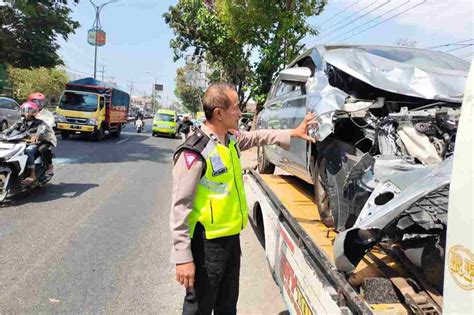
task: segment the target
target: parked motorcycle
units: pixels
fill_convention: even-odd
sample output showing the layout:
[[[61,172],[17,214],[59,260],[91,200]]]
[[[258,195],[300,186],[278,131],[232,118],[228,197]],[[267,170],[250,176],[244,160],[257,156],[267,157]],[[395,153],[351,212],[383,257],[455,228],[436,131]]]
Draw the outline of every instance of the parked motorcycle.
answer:
[[[50,181],[53,175],[46,175],[47,168],[40,156],[35,160],[35,166],[37,181],[32,185],[28,186],[21,183],[27,176],[25,172],[27,163],[27,156],[25,153],[28,143],[29,136],[27,132],[13,132],[10,136],[0,135],[0,203],[5,201],[6,198],[38,187],[42,187]]]

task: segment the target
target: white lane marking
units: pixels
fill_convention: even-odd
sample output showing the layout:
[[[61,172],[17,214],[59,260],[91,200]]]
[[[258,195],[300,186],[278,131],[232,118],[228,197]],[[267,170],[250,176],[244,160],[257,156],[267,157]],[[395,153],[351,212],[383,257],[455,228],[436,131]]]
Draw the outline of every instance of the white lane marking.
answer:
[[[124,142],[128,140],[130,138],[126,138],[124,139],[119,141],[115,144],[119,144]]]

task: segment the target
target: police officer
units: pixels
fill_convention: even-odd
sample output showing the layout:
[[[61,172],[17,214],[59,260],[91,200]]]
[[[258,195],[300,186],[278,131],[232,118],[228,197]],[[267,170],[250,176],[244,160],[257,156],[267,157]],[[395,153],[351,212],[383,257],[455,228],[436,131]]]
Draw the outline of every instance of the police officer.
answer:
[[[170,222],[173,244],[171,260],[176,266],[176,280],[186,288],[186,294],[183,307],[183,314],[228,314],[235,314],[239,291],[240,258],[241,254],[239,234],[247,223],[247,207],[240,160],[240,151],[256,146],[275,144],[289,150],[291,136],[310,141],[315,141],[306,134],[310,126],[316,123],[315,114],[308,114],[300,125],[296,129],[286,130],[260,130],[251,132],[237,131],[241,113],[237,94],[234,87],[228,84],[214,84],[208,88],[202,100],[207,123],[197,130],[175,151],[173,173],[172,204]]]

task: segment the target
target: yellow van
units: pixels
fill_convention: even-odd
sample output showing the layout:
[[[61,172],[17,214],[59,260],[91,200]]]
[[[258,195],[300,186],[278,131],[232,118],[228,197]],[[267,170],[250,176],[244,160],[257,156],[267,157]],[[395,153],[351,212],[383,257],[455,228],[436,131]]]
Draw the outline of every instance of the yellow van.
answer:
[[[175,137],[177,133],[177,113],[172,110],[163,109],[159,109],[156,113],[154,117],[152,129],[152,136],[156,136],[160,134],[165,135],[169,135]]]

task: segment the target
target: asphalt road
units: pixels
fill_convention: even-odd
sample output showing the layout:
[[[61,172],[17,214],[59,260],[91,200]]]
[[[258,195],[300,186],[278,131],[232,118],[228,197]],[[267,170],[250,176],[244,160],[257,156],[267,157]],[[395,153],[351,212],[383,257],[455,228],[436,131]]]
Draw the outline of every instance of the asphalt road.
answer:
[[[171,179],[172,153],[181,140],[151,137],[148,122],[145,134],[135,134],[129,125],[118,140],[113,138],[100,142],[82,140],[74,137],[65,141],[60,140],[55,155],[56,172],[52,182],[42,189],[15,198],[0,208],[0,313],[134,313],[179,314],[181,309],[183,291],[174,281],[174,269],[169,263],[170,239],[168,224],[171,199]],[[243,281],[247,283],[242,290],[239,308],[241,314],[275,314],[286,309],[272,280],[265,261],[263,251],[253,235],[252,229],[247,229],[243,239],[243,253],[248,245],[252,254],[248,272],[242,275]],[[253,283],[248,281],[255,272],[261,277]]]

